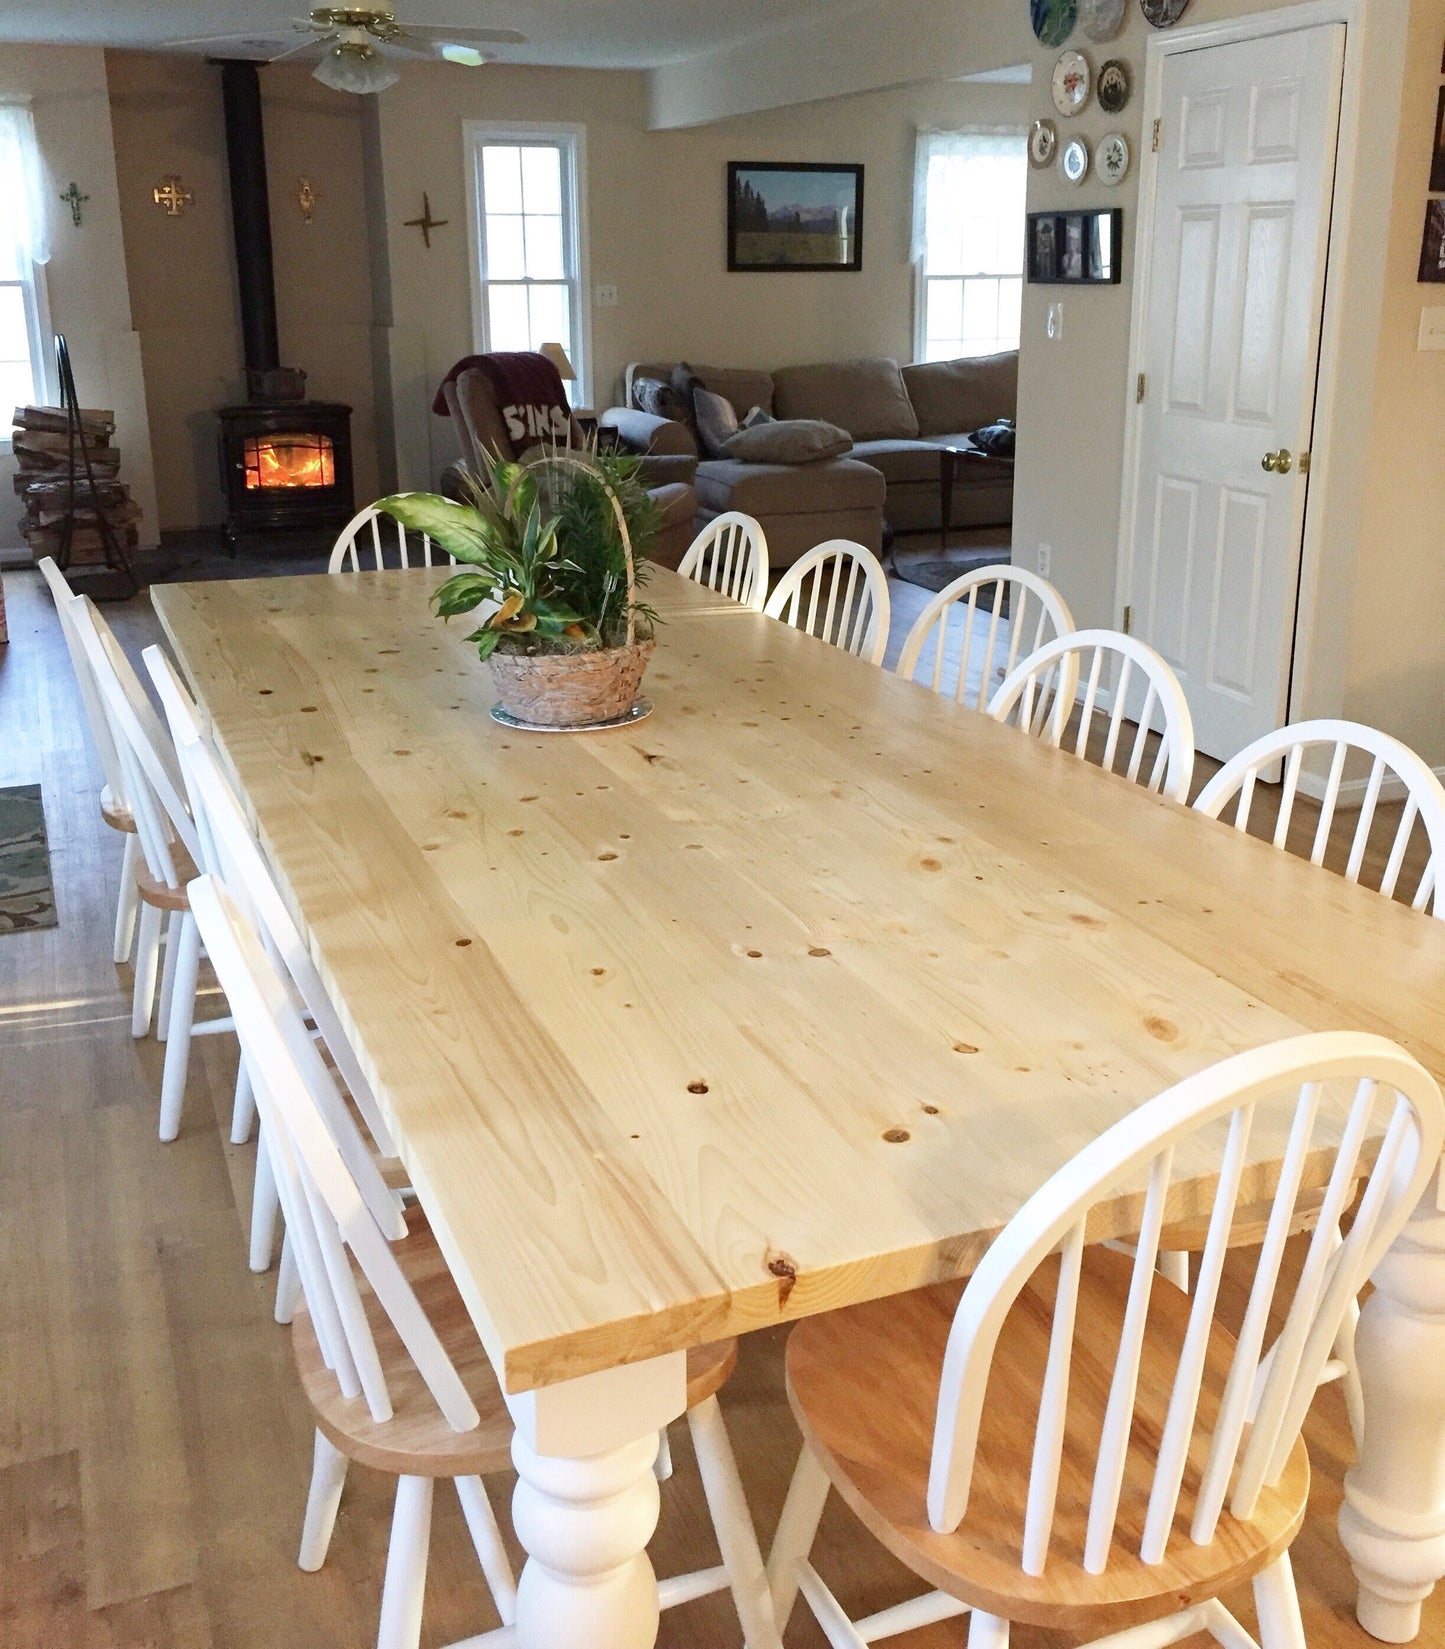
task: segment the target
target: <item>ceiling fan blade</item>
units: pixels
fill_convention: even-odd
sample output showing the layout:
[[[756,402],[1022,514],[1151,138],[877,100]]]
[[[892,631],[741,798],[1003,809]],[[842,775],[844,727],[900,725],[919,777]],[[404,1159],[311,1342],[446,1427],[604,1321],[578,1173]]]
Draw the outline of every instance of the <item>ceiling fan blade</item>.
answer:
[[[528,38],[518,31],[507,29],[475,29],[464,27],[423,26],[406,24],[404,34],[420,41],[438,44],[479,45],[525,44]]]
[[[164,50],[246,43],[251,44],[259,50],[268,49],[277,42],[263,32],[253,30],[249,33],[185,38],[161,42],[155,49]]]
[[[275,56],[268,59],[268,63],[276,63],[319,48],[325,48],[337,37],[333,34],[328,35],[316,34],[311,38],[289,47]]]

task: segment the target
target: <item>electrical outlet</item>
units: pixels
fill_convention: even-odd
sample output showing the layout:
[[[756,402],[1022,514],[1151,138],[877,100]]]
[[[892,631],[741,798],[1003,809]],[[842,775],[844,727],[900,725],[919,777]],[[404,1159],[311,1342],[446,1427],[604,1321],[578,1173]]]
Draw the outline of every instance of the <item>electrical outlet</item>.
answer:
[[[1037,548],[1037,569],[1040,576],[1047,578],[1051,573],[1051,546],[1040,542]]]
[[[608,284],[596,286],[596,303],[598,307],[615,307],[618,302],[618,289],[616,285]]]

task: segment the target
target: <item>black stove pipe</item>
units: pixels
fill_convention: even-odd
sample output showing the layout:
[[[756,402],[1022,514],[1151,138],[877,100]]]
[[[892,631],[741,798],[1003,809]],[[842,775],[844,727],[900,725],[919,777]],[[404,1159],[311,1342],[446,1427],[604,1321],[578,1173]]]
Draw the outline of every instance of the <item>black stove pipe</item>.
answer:
[[[280,363],[260,84],[256,62],[243,60],[220,60],[234,240],[238,276],[244,359],[248,374],[275,370]]]

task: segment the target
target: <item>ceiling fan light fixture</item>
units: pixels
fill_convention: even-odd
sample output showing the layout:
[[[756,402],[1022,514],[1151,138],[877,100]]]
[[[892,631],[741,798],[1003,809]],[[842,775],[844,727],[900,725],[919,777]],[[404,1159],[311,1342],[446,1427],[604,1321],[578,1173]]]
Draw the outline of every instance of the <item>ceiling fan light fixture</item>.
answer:
[[[343,41],[328,49],[313,73],[313,77],[332,89],[358,95],[377,93],[395,84],[400,78],[399,71],[367,44]]]
[[[490,60],[485,53],[474,47],[456,43],[447,42],[440,45],[439,50],[441,57],[447,61],[464,66],[476,67],[484,64]]]

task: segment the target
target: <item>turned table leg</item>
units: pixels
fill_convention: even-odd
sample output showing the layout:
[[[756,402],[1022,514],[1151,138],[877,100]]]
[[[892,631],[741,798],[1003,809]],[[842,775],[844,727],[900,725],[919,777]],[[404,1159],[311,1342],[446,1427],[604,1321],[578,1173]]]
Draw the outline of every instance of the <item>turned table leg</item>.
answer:
[[[1425,1198],[1374,1273],[1375,1290],[1362,1310],[1356,1341],[1366,1423],[1358,1462],[1346,1475],[1338,1528],[1359,1584],[1356,1617],[1367,1632],[1386,1642],[1405,1643],[1418,1634],[1422,1603],[1445,1572],[1445,1306],[1445,1218],[1432,1181]]]
[[[655,1469],[658,1431],[686,1410],[686,1358],[680,1353],[550,1386],[507,1399],[517,1428],[512,1450],[518,1478],[513,1500],[513,1527],[528,1556],[517,1591],[516,1641],[520,1649],[653,1649],[658,1627],[658,1587],[646,1549],[658,1517],[659,1493]]]

